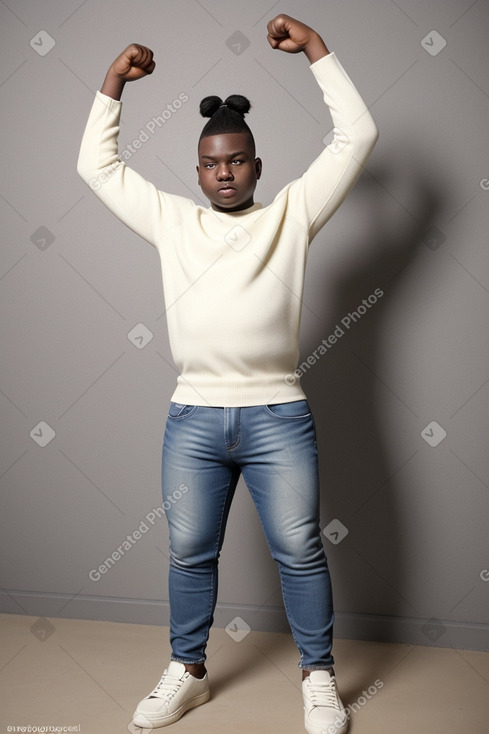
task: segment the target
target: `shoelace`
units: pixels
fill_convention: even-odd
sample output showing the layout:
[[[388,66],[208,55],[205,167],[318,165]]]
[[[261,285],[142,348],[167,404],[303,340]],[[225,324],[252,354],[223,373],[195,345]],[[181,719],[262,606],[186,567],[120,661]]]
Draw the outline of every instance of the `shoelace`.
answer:
[[[334,708],[339,711],[340,709],[338,702],[334,677],[333,679],[332,676],[329,681],[324,683],[313,683],[308,680],[308,697],[314,706],[326,706]]]
[[[159,698],[169,700],[177,693],[184,681],[180,678],[170,675],[165,669],[164,673],[159,682],[148,698]]]

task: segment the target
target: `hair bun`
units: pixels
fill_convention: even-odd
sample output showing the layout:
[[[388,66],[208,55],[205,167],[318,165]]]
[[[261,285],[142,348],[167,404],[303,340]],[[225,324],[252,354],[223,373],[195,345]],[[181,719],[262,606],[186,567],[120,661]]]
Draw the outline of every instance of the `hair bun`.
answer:
[[[214,95],[205,97],[200,103],[200,114],[204,117],[211,117],[223,103],[223,100],[219,97]]]
[[[237,112],[243,116],[248,113],[251,107],[249,100],[245,97],[241,95],[232,95],[226,98],[225,103],[229,108]]]
[[[200,114],[204,117],[212,117],[222,105],[226,105],[230,109],[238,113],[243,116],[249,112],[251,105],[248,99],[241,95],[229,95],[224,102],[221,98],[215,95],[212,95],[204,98],[200,103]]]

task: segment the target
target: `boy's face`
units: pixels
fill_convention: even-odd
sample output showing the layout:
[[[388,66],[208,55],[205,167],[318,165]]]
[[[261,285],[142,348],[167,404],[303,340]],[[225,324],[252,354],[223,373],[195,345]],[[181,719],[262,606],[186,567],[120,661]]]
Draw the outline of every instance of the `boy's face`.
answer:
[[[203,138],[199,145],[199,164],[196,168],[198,175],[198,182],[203,192],[210,202],[213,210],[229,212],[242,210],[253,205],[253,196],[257,182],[261,175],[262,165],[261,160],[255,157],[254,143],[247,133],[226,133]]]

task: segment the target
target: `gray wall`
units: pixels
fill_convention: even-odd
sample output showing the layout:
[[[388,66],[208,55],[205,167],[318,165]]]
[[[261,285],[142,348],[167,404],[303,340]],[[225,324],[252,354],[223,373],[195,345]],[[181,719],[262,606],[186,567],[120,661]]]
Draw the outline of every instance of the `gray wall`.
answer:
[[[314,242],[308,267],[301,338],[302,360],[336,330],[338,341],[305,372],[303,382],[316,418],[320,450],[324,541],[333,575],[338,636],[487,649],[489,576],[488,519],[489,292],[488,211],[489,204],[487,3],[481,0],[372,2],[336,0],[278,4],[148,0],[144,3],[13,0],[0,4],[1,46],[0,96],[3,112],[1,199],[2,239],[0,274],[1,411],[2,429],[0,480],[2,611],[37,616],[48,631],[46,617],[76,617],[165,624],[168,620],[166,580],[168,560],[166,520],[150,515],[160,504],[160,452],[167,407],[176,379],[167,340],[158,253],[110,215],[75,173],[80,141],[94,96],[112,59],[132,40],[152,47],[158,65],[152,77],[125,87],[120,145],[130,145],[144,126],[185,91],[190,99],[134,153],[129,164],[163,189],[202,201],[195,174],[197,136],[203,124],[196,108],[206,94],[244,92],[255,104],[250,118],[265,167],[256,198],[266,204],[317,155],[332,124],[305,58],[273,52],[266,41],[266,21],[282,10],[318,28],[357,85],[380,128],[380,140],[355,190]],[[238,615],[253,629],[285,629],[278,575],[244,484],[240,484],[230,517],[221,564],[218,626],[225,626]],[[89,577],[130,535],[131,547],[99,581]],[[127,337],[139,323],[151,331],[153,339],[140,349]],[[357,308],[378,288],[384,293],[371,308]]]

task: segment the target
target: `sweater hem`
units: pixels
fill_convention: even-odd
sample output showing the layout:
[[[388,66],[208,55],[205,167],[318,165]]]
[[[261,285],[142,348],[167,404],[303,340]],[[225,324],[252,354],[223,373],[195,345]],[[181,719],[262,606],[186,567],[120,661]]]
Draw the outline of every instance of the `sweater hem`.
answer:
[[[171,398],[172,402],[187,405],[197,405],[211,407],[245,407],[292,402],[307,398],[301,387],[299,379],[293,373],[275,380],[240,382],[222,380],[213,385],[200,379],[192,379],[191,383],[181,376],[178,379],[176,388]]]

